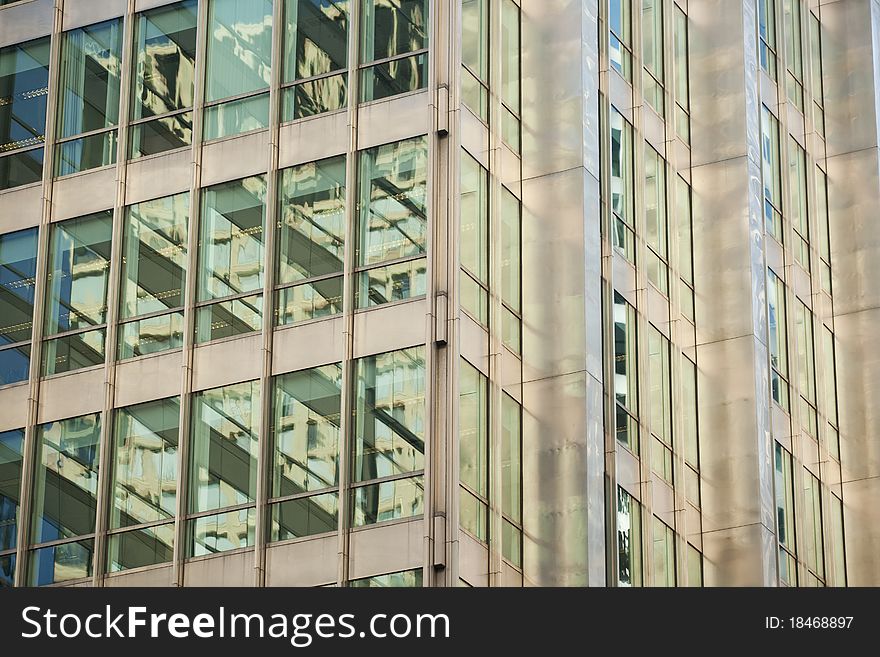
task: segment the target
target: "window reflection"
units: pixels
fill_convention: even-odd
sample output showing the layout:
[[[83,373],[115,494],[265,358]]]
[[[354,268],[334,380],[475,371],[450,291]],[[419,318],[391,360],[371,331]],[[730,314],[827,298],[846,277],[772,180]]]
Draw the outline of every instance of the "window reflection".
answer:
[[[422,587],[423,571],[418,569],[360,579],[349,581],[349,587],[360,588],[404,587]]]
[[[37,228],[0,235],[0,386],[28,379],[30,355],[29,343],[32,336],[36,268]]]
[[[405,55],[426,49],[428,45],[428,11],[427,0],[361,0],[361,24],[360,47],[361,63],[381,62],[363,69],[361,80],[361,100],[365,102],[424,88],[427,83],[427,56],[423,54],[409,57]]]
[[[15,549],[17,544],[21,475],[23,459],[24,429],[0,432],[0,552]]]

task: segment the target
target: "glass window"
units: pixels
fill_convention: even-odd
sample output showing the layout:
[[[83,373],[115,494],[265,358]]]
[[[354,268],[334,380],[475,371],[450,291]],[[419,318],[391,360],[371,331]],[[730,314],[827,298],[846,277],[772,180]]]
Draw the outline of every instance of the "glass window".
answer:
[[[339,314],[342,310],[342,276],[344,257],[346,189],[346,164],[344,155],[287,169],[281,173],[277,247],[277,283],[281,288],[278,294],[278,324],[283,325],[317,317]]]
[[[815,351],[813,335],[813,313],[797,298],[795,304],[795,317],[797,336],[798,377],[798,386],[801,396],[801,425],[813,438],[818,438],[816,406]]]
[[[501,0],[501,97],[502,103],[501,132],[504,142],[513,150],[518,153],[521,147],[521,84],[520,79],[521,37],[520,8],[511,0]]]
[[[662,0],[642,0],[642,54],[645,71],[643,92],[648,104],[662,116],[665,114],[664,104],[664,56]]]
[[[504,304],[514,313],[519,314],[521,310],[522,232],[522,209],[520,201],[507,188],[502,186],[501,191],[501,247],[500,251],[501,267],[501,297]],[[514,351],[519,352],[518,343]]]
[[[37,248],[37,228],[0,235],[0,386],[27,380],[29,374],[30,348],[28,344],[32,338]]]
[[[771,390],[773,399],[784,409],[788,411],[788,351],[786,313],[785,288],[784,284],[773,271],[768,269],[767,293],[768,301],[768,315],[771,369]]]
[[[827,176],[818,166],[815,170],[816,174],[815,184],[816,192],[816,217],[819,234],[819,250],[821,259],[820,276],[822,290],[830,295],[832,291],[831,251],[829,229],[829,219],[827,189]]]
[[[683,442],[686,462],[698,469],[699,465],[698,404],[697,399],[697,366],[686,357],[682,357],[682,394]]]
[[[358,486],[352,492],[352,526],[357,527],[418,516],[424,514],[424,484],[422,476],[405,478]]]
[[[365,150],[360,155],[360,198],[356,256],[357,267],[365,268],[392,261],[424,257],[427,249],[427,138],[420,137]],[[381,278],[388,282],[384,289],[378,289],[366,272],[361,274],[357,283],[358,307],[361,308],[392,300],[403,299],[424,294],[425,282],[422,263],[418,268],[406,267]]]
[[[43,586],[92,577],[94,562],[94,538],[80,541],[63,543],[30,551],[29,562],[29,586]]]
[[[676,587],[675,543],[673,530],[654,516],[653,531],[653,545],[654,587]]]
[[[613,214],[613,243],[615,248],[631,262],[635,262],[633,159],[634,155],[632,127],[613,106],[611,112],[611,207]]]
[[[687,549],[688,587],[703,587],[703,555],[694,547],[688,544]]]
[[[649,248],[648,255],[648,278],[663,294],[668,294],[669,289],[668,278],[668,230],[666,204],[666,164],[662,157],[650,147],[646,147],[645,168],[645,194],[646,240]]]
[[[46,117],[49,77],[50,39],[48,37],[0,49],[0,190],[11,188],[40,181],[42,176],[43,151],[41,147],[45,140]]]
[[[808,568],[817,578],[824,581],[825,577],[823,529],[822,519],[820,482],[815,476],[805,469],[804,474],[804,494],[805,506],[803,515],[806,552],[805,559]]]
[[[792,473],[792,455],[778,443],[775,443],[775,480],[778,542],[779,546],[779,566],[780,580],[784,585],[797,586],[796,552],[794,506],[794,493]]]
[[[276,503],[271,505],[271,541],[282,541],[338,531],[338,492],[325,494],[296,498]]]
[[[784,0],[783,6],[787,72],[786,81],[786,89],[788,97],[799,110],[803,111],[803,63],[801,29],[801,0]]]
[[[180,401],[177,397],[120,409],[116,411],[114,449],[113,506],[110,512],[110,529],[116,529],[161,521],[173,520],[176,512],[177,494],[177,455],[179,436]]]
[[[129,569],[171,562],[173,558],[174,528],[173,523],[150,527],[114,534],[108,536],[107,558],[108,572],[117,572]]]
[[[844,516],[843,503],[839,498],[832,494],[831,497],[831,522],[830,526],[831,536],[831,541],[833,548],[833,566],[831,569],[834,575],[834,585],[840,587],[847,585],[844,534]]]
[[[361,21],[360,54],[362,64],[379,63],[363,68],[361,78],[361,102],[371,101],[424,88],[427,84],[427,55],[424,51],[428,48],[428,0],[361,0]],[[423,53],[415,56],[406,56],[416,52]]]
[[[98,475],[101,422],[100,413],[48,423],[38,427],[37,436],[38,450],[35,469],[31,543],[39,544],[95,534],[96,514],[99,479]],[[91,550],[84,550],[70,543],[65,549],[56,545],[54,565],[51,559],[37,559],[31,583],[49,583],[83,576],[82,567],[85,562],[91,569]],[[71,559],[70,568],[66,569],[57,560],[65,554]]]
[[[487,519],[489,490],[488,439],[488,379],[468,362],[461,358],[460,363],[459,421],[461,498],[460,525],[480,540],[486,541],[488,534],[488,523]]]
[[[834,336],[828,328],[823,326],[823,346],[822,351],[824,359],[824,372],[825,414],[828,422],[827,443],[829,451],[835,459],[840,460],[840,448],[837,430],[838,422],[838,401],[836,377],[836,361]]]
[[[617,538],[618,560],[618,585],[622,587],[642,586],[641,525],[641,505],[619,486],[617,492]]]
[[[243,2],[236,0],[211,0],[209,7],[208,30],[210,37],[207,45],[206,102],[204,140],[210,140],[268,127],[269,101],[268,89],[271,79],[272,24],[273,18],[272,0],[250,0]],[[251,95],[264,90],[267,92],[256,96]],[[231,102],[217,103],[233,97]]]
[[[150,316],[149,320],[125,324],[120,334],[119,354],[121,358],[144,355],[182,346],[182,313],[186,275],[186,255],[190,207],[189,192],[141,203],[128,207],[123,237],[122,284],[120,290],[120,317],[124,320],[139,317]],[[178,310],[172,315],[165,314],[173,310]]]
[[[485,326],[488,322],[488,306],[489,260],[488,231],[489,226],[488,172],[462,148],[461,155],[461,173],[460,252],[460,260],[462,268],[462,287],[472,289],[474,293],[462,294],[462,307]]]
[[[19,515],[20,494],[24,439],[24,429],[0,432],[0,553],[9,550],[14,550],[17,545],[17,534]],[[4,578],[0,573],[0,582]]]
[[[686,143],[690,143],[690,113],[689,90],[688,29],[688,16],[673,2],[674,13],[673,32],[674,43],[673,54],[675,81],[674,94],[676,103],[675,118],[675,126],[677,135]]]
[[[617,439],[638,454],[638,423],[635,418],[638,412],[638,401],[637,356],[636,349],[637,341],[635,309],[619,294],[615,292],[613,313],[614,321],[615,373],[616,425]]]
[[[825,133],[824,98],[824,85],[823,76],[822,53],[821,24],[815,14],[810,13],[810,53],[812,80],[813,114],[813,123],[818,133],[824,137]]]
[[[422,587],[423,571],[419,569],[360,579],[349,582],[349,587],[362,588],[403,587]]]
[[[205,342],[223,337],[261,330],[261,296],[247,295],[262,290],[264,282],[264,232],[266,217],[266,176],[256,176],[247,179],[221,184],[202,190],[202,218],[200,227],[198,300],[203,304],[198,311],[196,337],[198,342]]]
[[[192,144],[192,112],[187,110],[193,106],[197,23],[197,0],[186,0],[172,5],[164,6],[138,14],[135,29],[135,71],[133,83],[132,119],[138,121],[155,117],[164,117],[133,127],[130,157],[149,155]]]
[[[795,260],[808,272],[810,271],[810,237],[809,220],[807,204],[807,182],[806,153],[793,137],[789,137],[789,177],[790,205],[788,211],[795,233],[796,243],[794,247]]]
[[[347,103],[347,76],[345,72],[347,65],[348,0],[285,0],[285,20],[286,32],[284,48],[284,63],[283,82],[288,83],[308,80],[284,90],[284,103],[282,120],[286,121],[344,108]]]
[[[775,0],[758,0],[759,37],[759,58],[762,67],[772,79],[776,80],[776,31]]]
[[[766,106],[762,106],[762,146],[763,168],[764,208],[766,231],[781,243],[783,243],[781,174],[780,165],[780,149],[779,126],[777,120]]]
[[[673,442],[672,427],[670,355],[670,341],[651,325],[649,325],[648,336],[649,357],[651,430],[658,440],[654,443],[652,451],[653,468],[668,481],[672,482],[672,454]]]
[[[518,402],[505,393],[502,393],[501,406],[501,462],[502,512],[503,516],[502,527],[502,556],[519,568],[521,565],[522,543],[522,477],[521,451],[522,447],[522,409]]]
[[[424,348],[419,347],[363,358],[357,361],[355,385],[354,454],[352,477],[354,482],[365,481],[420,470],[424,467],[425,398],[425,371]]]
[[[463,103],[484,121],[488,121],[489,47],[489,0],[462,0],[462,73],[461,90]]]
[[[58,122],[59,151],[56,163],[56,175],[62,176],[115,163],[117,139],[116,131],[93,133],[115,127],[119,121],[119,110],[122,42],[123,38],[122,19],[113,20],[67,32],[63,35]],[[90,137],[65,141],[89,132]]]
[[[43,371],[46,376],[104,363],[104,341],[112,239],[112,212],[108,211],[53,224],[51,230],[44,336],[49,337],[63,334],[62,338],[47,341],[44,347]]]
[[[632,53],[631,32],[631,0],[610,0],[609,14],[610,36],[610,64],[627,80],[631,80]]]

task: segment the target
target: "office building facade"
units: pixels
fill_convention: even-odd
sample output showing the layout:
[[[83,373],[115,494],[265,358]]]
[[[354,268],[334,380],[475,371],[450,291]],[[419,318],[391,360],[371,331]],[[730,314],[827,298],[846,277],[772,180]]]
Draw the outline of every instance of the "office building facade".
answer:
[[[0,583],[17,586],[838,586],[880,584],[880,475],[876,333],[880,187],[880,6],[873,0],[368,0],[0,0]]]

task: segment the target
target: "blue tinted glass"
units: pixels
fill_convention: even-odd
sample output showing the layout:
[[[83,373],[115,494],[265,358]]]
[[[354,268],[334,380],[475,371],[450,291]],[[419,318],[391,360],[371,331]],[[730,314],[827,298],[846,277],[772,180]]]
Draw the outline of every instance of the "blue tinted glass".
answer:
[[[48,90],[50,42],[48,37],[0,49],[0,153],[40,144],[44,141]]]
[[[0,346],[27,341],[31,339],[34,305],[37,241],[37,229],[34,228],[0,236]]]
[[[12,587],[14,583],[16,560],[16,554],[7,554],[9,555],[0,556],[0,588],[7,587]]]
[[[39,148],[17,152],[4,156],[0,152],[0,190],[8,189],[40,182],[42,177],[44,149]]]
[[[0,386],[22,382],[28,379],[31,348],[30,344],[25,344],[0,350]]]
[[[0,432],[0,551],[14,549],[17,543],[16,538],[20,490],[22,459],[22,450],[24,438],[24,429]],[[2,566],[0,566],[0,580],[3,580]]]
[[[94,539],[84,541],[61,544],[33,551],[30,557],[30,586],[42,586],[91,577],[93,570]]]

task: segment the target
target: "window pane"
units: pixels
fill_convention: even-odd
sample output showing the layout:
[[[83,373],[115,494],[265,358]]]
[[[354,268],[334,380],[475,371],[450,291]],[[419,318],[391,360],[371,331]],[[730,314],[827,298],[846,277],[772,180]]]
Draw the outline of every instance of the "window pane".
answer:
[[[637,413],[637,384],[636,324],[635,311],[624,299],[621,295],[615,292],[614,301],[614,329],[615,351],[615,396],[617,404],[633,413]],[[633,449],[637,449],[637,444],[629,434],[630,432],[618,422],[618,437],[627,437],[626,443]],[[628,413],[622,412],[617,414],[621,420],[621,414],[628,417]]]
[[[521,205],[519,200],[506,188],[502,187],[501,198],[501,294],[503,302],[508,305],[516,311],[521,311],[521,262],[522,258],[521,249],[522,234],[521,225]]]
[[[361,309],[422,296],[426,294],[427,278],[427,260],[422,258],[377,268],[358,274],[355,295],[355,308]]]
[[[703,558],[701,553],[692,546],[688,544],[687,549],[688,587],[703,587]]]
[[[357,265],[369,265],[404,257],[424,254],[427,247],[427,141],[424,136],[366,150],[361,153],[360,205],[357,256]]]
[[[347,66],[347,48],[348,0],[284,0],[286,33],[284,51],[284,82],[289,82],[343,69]]]
[[[193,395],[193,407],[189,510],[194,513],[221,509],[255,501],[260,409],[260,382],[254,381],[201,392]],[[199,521],[196,529],[207,526]]]
[[[222,184],[203,190],[202,222],[200,235],[199,300],[217,299],[241,293],[263,289],[263,233],[266,215],[266,181],[264,176],[256,176],[246,179]]]
[[[488,172],[462,148],[461,155],[461,166],[460,257],[461,265],[484,284],[488,285],[488,270],[489,266],[488,241],[489,207],[488,192]]]
[[[0,551],[16,549],[17,544],[17,531],[19,511],[21,476],[23,457],[24,429],[0,432]]]
[[[149,122],[132,126],[131,133],[131,144],[130,158],[137,158],[161,153],[190,145],[192,141],[192,112],[187,112],[175,115],[163,117]]]
[[[503,518],[501,527],[502,543],[502,557],[517,567],[521,567],[522,563],[522,531],[507,520]]]
[[[796,554],[792,466],[792,456],[780,444],[775,443],[775,487],[778,541],[780,546],[780,578],[785,584],[796,585],[796,572],[788,568],[788,558],[783,547],[792,555]]]
[[[48,92],[50,47],[50,38],[36,40],[0,49],[0,153],[43,143],[45,139],[45,128]]]
[[[844,521],[843,502],[837,497],[831,494],[831,515],[830,526],[831,536],[830,541],[833,548],[833,552],[834,558],[833,562],[834,586],[847,586],[844,538]]]
[[[281,326],[341,314],[343,310],[342,302],[343,298],[343,278],[340,276],[303,284],[282,289],[277,294],[277,320],[276,325]]]
[[[206,101],[210,102],[255,91],[269,86],[271,73],[272,27],[272,0],[250,0],[243,2],[236,0],[212,0],[209,6],[208,28],[209,36],[207,57]]]
[[[122,18],[109,21],[67,32],[63,36],[58,125],[58,137],[63,138],[118,125],[120,89],[122,37]]]
[[[22,382],[28,380],[30,362],[31,348],[30,343],[16,347],[8,348],[0,350],[0,386],[10,384]]]
[[[259,95],[231,101],[223,104],[206,107],[205,114],[204,133],[203,137],[205,141],[232,136],[268,127],[269,121],[269,93]]]
[[[321,490],[338,485],[338,459],[340,443],[340,428],[342,373],[342,365],[337,364],[288,374],[276,378],[274,408],[274,461],[271,496],[282,497],[305,492]]]
[[[95,531],[96,510],[98,490],[98,475],[101,417],[97,413],[80,417],[48,423],[38,427],[37,436],[38,451],[34,484],[33,519],[31,541],[36,544],[90,534]]]
[[[13,553],[0,556],[0,588],[10,587],[14,586],[16,563],[16,555]]]
[[[355,383],[355,404],[353,481],[364,481],[422,469],[424,465],[425,400],[425,370],[424,349],[419,347],[360,359],[357,363],[357,377]]]
[[[117,134],[114,130],[58,144],[55,176],[65,176],[109,165],[116,162],[117,152]]]
[[[370,102],[425,88],[427,84],[427,70],[428,58],[426,54],[415,55],[415,56],[397,59],[374,65],[362,71],[361,82],[361,102]]]
[[[337,531],[338,525],[338,492],[296,499],[271,505],[272,517],[271,541],[281,541]]]
[[[428,17],[428,0],[361,0],[361,63],[367,63],[427,48],[428,43],[427,21]]]
[[[197,24],[197,0],[187,0],[176,4],[151,10],[138,15],[135,36],[136,59],[134,81],[134,96],[132,106],[132,119],[139,119],[162,114],[176,110],[191,107],[193,102]]]
[[[59,333],[103,324],[106,320],[112,232],[112,213],[109,211],[53,224],[49,257],[49,271],[44,335],[49,336]]]
[[[44,149],[39,148],[0,157],[0,191],[34,183],[40,182],[42,178]]]
[[[489,70],[489,52],[488,48],[489,26],[489,0],[462,0],[462,59],[464,64],[484,82],[488,84]]]
[[[230,337],[256,332],[262,330],[262,309],[263,299],[262,294],[215,303],[197,309],[196,328],[196,343],[204,343]]]
[[[698,419],[697,392],[697,368],[695,364],[684,356],[681,361],[682,365],[682,404],[681,409],[683,416],[683,439],[685,460],[692,465],[699,468]]]
[[[183,313],[178,312],[126,323],[120,327],[118,356],[120,360],[152,354],[182,347],[183,343],[184,320]]]
[[[343,271],[343,250],[345,237],[346,161],[344,155],[287,169],[281,173],[280,206],[278,224],[278,284],[286,284]]]
[[[460,487],[460,505],[459,518],[461,528],[482,542],[486,542],[488,538],[488,505],[484,502],[472,494],[465,488]]]
[[[349,587],[364,588],[399,587],[422,587],[423,571],[419,569],[377,576],[351,581]]]
[[[512,398],[503,392],[501,406],[501,443],[502,513],[517,522],[521,522],[522,486],[521,455],[522,427],[521,406]]]
[[[0,235],[0,346],[32,340],[37,247],[37,228]],[[0,369],[0,384],[9,382]]]
[[[113,506],[110,513],[110,528],[113,529],[174,518],[176,513],[177,491],[177,460],[179,433],[180,398],[172,398],[116,410],[114,442]]]
[[[282,122],[304,118],[326,112],[336,111],[346,107],[348,100],[347,75],[343,74],[321,78],[300,83],[294,87],[283,90]]]
[[[235,549],[254,546],[255,532],[256,511],[253,507],[209,516],[201,517],[187,522],[188,539],[189,549],[188,555],[192,557],[212,554]]]
[[[623,587],[642,586],[641,535],[641,511],[640,504],[621,488],[617,489],[617,537],[618,559],[618,584]]]
[[[129,569],[171,562],[173,558],[174,530],[174,523],[117,534],[108,537],[107,560],[109,572],[117,572]]]
[[[34,586],[42,586],[91,577],[93,573],[94,539],[89,539],[84,541],[67,543],[31,551],[29,559],[29,585]]]
[[[783,240],[781,211],[782,205],[779,129],[778,122],[766,106],[762,106],[762,141],[764,198],[766,230],[782,244]]]
[[[128,208],[123,239],[122,281],[120,293],[120,314],[123,319],[182,307],[186,272],[186,251],[190,205],[188,192],[177,195],[140,203]]]
[[[804,470],[804,500],[805,504],[803,516],[806,551],[805,558],[806,563],[811,572],[824,580],[825,575],[824,560],[824,549],[820,484],[818,479],[808,471]]]
[[[483,498],[488,498],[489,467],[488,462],[488,381],[486,377],[462,358],[460,364],[459,432],[460,442],[460,480]]]
[[[675,554],[674,534],[673,530],[655,517],[654,519],[653,540],[654,580],[654,587],[676,587]]]
[[[105,346],[106,328],[102,329],[69,335],[53,340],[45,340],[42,357],[42,370],[44,375],[49,376],[74,371],[80,369],[104,364],[105,358]]]
[[[398,519],[413,517],[423,514],[424,491],[423,486],[423,477],[415,477],[359,487],[353,490],[352,519],[352,527],[358,527]]]
[[[649,348],[651,431],[668,446],[672,447],[672,417],[671,400],[670,355],[670,345],[668,339],[649,324],[648,338]]]
[[[518,114],[520,110],[520,8],[511,0],[501,0],[501,98],[510,110]]]

